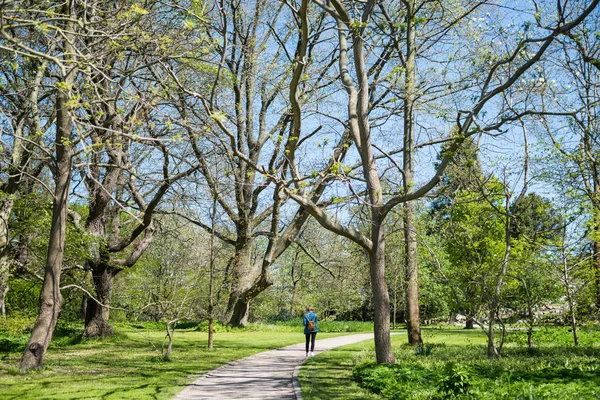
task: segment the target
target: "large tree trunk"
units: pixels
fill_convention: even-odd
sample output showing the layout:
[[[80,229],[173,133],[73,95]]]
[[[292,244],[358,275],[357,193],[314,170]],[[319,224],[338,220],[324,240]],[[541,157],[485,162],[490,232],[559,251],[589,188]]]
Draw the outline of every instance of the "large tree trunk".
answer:
[[[465,329],[474,329],[474,321],[473,317],[469,315],[466,320],[465,325]]]
[[[112,297],[112,289],[114,278],[121,270],[104,263],[93,266],[92,273],[96,298],[101,304],[93,299],[89,299],[87,303],[84,333],[86,337],[104,337],[112,334],[112,330],[109,322],[111,295]]]
[[[230,271],[230,294],[227,309],[225,315],[225,320],[230,324],[234,326],[246,326],[248,323],[249,299],[247,297],[248,290],[252,288],[256,275],[251,259],[252,241],[244,237],[238,233],[238,240],[236,244],[236,253],[235,260]]]
[[[414,1],[408,1],[406,18],[407,28],[406,47],[407,53],[406,64],[404,126],[404,150],[403,154],[404,186],[405,194],[414,191],[414,158],[415,152],[414,123],[414,106],[416,95],[415,85],[416,75],[416,28],[414,18],[416,11]],[[415,214],[415,206],[413,201],[409,201],[404,206],[405,260],[407,283],[406,297],[407,301],[407,320],[408,340],[410,344],[414,345],[422,343],[420,328],[418,276],[417,248]]]
[[[422,343],[420,328],[419,297],[418,276],[417,249],[415,220],[414,209],[414,204],[408,201],[405,206],[404,224],[405,230],[405,248],[407,283],[406,299],[407,303],[407,328],[408,340],[410,344],[415,345]]]
[[[57,321],[60,315],[63,300],[60,291],[60,284],[61,270],[63,261],[66,230],[68,201],[71,171],[71,133],[72,125],[67,104],[70,95],[62,90],[59,90],[56,97],[56,155],[55,188],[51,226],[43,284],[40,295],[40,310],[29,340],[19,364],[20,368],[25,371],[35,368],[41,368],[43,364],[43,357],[51,341]],[[66,87],[71,87],[73,80],[73,75],[71,71],[65,79]],[[69,37],[65,41],[65,48],[69,51]]]
[[[388,290],[385,275],[385,237],[379,224],[373,226],[373,250],[369,253],[370,269],[370,274],[374,303],[374,336],[376,356],[377,363],[395,363],[395,359],[392,351],[390,337],[390,303]]]
[[[9,219],[14,201],[13,195],[2,193],[3,198],[0,201],[0,315],[5,316],[6,314],[5,299],[9,289],[10,267],[11,263],[9,247],[9,232],[8,227]]]
[[[238,234],[239,239],[236,245],[236,255],[232,270],[230,271],[231,281],[231,287],[227,310],[225,315],[225,319],[231,326],[248,326],[249,308],[251,300],[267,288],[273,284],[268,273],[268,269],[262,268],[260,264],[253,263],[251,258],[252,248],[252,240],[248,238],[244,238],[244,233],[248,230],[244,230]],[[268,261],[263,259],[263,264]]]
[[[247,326],[248,324],[250,304],[251,300],[270,286],[272,285],[271,277],[262,272],[248,288],[241,291],[231,292],[228,304],[228,310],[231,310],[231,315],[229,318],[229,324],[233,326]]]

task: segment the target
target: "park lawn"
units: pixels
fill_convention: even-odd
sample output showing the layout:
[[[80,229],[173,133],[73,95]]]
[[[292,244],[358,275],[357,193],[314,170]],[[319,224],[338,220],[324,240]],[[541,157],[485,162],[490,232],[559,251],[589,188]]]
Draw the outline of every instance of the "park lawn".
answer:
[[[209,350],[206,345],[207,333],[191,330],[176,330],[171,362],[163,361],[160,356],[160,347],[165,334],[164,330],[143,328],[120,327],[116,336],[107,339],[81,341],[80,337],[57,338],[56,344],[51,346],[45,358],[45,369],[21,375],[15,367],[16,362],[21,355],[22,345],[7,352],[0,352],[0,399],[167,399],[172,397],[197,377],[223,364],[271,349],[302,342],[304,337],[300,331],[265,330],[261,331],[241,330],[215,333],[214,350]],[[323,338],[343,335],[345,333],[323,333],[318,336]]]
[[[374,347],[371,340],[335,349],[310,359],[301,370],[299,378],[304,400],[325,399],[444,399],[448,398],[467,399],[569,399],[583,400],[600,398],[600,332],[597,327],[581,329],[581,345],[577,348],[570,345],[571,335],[567,328],[540,328],[534,336],[538,347],[529,352],[524,344],[524,332],[511,332],[507,337],[502,359],[496,360],[486,360],[486,335],[480,330],[448,329],[423,329],[424,347],[416,348],[406,345],[406,335],[392,336],[392,343],[397,362],[394,366],[376,366],[371,362],[374,358]],[[467,394],[454,397],[442,387],[442,382],[458,383],[457,377],[466,381]],[[362,388],[353,377],[353,366],[358,379],[363,379]]]

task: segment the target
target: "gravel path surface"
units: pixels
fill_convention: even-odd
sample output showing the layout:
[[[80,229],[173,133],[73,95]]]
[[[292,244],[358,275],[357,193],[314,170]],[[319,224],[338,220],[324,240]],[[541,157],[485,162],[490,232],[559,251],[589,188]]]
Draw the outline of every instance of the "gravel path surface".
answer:
[[[211,371],[195,381],[177,395],[176,400],[209,399],[277,399],[294,400],[301,397],[295,394],[300,391],[298,386],[294,384],[294,370],[302,365],[305,360],[305,343],[285,347],[257,354],[228,364]],[[372,334],[357,334],[319,340],[319,336],[317,335],[315,354],[341,346],[374,338]],[[294,386],[298,387],[296,392]]]

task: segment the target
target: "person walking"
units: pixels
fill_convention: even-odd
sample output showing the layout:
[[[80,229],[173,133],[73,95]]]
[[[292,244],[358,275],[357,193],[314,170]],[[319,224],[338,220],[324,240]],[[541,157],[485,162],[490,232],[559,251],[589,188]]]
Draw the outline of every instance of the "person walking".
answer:
[[[314,351],[316,335],[318,331],[318,318],[315,312],[313,307],[307,307],[307,312],[303,315],[304,332],[306,339],[306,357],[314,356]],[[309,342],[310,344],[310,354],[309,351]]]

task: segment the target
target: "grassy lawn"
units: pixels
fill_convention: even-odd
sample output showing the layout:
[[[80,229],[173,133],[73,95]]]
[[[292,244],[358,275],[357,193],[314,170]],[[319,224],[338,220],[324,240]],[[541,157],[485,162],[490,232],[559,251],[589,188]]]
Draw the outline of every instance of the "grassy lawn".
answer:
[[[352,368],[363,351],[373,348],[373,340],[367,341],[345,346],[322,353],[314,357],[308,359],[302,368],[300,369],[299,380],[302,390],[302,395],[304,400],[344,399],[349,400],[372,399],[377,399],[381,398],[365,389],[360,388],[358,384],[352,379]]]
[[[556,400],[569,399],[600,399],[600,332],[596,326],[581,330],[582,345],[576,348],[570,345],[570,332],[565,328],[541,328],[534,336],[537,345],[535,351],[528,351],[524,343],[524,333],[512,332],[507,336],[502,358],[498,360],[487,360],[485,356],[486,338],[482,330],[446,329],[427,329],[423,331],[424,347],[416,349],[405,344],[407,336],[393,336],[392,341],[397,361],[396,366],[375,366],[372,362],[374,355],[373,342],[369,341],[332,350],[310,359],[301,371],[300,380],[305,400],[322,399],[550,399]],[[353,366],[358,378],[362,380],[362,388],[353,377]]]
[[[261,326],[255,328],[261,330],[242,330],[216,333],[213,351],[206,348],[207,333],[191,330],[176,330],[171,362],[163,361],[160,356],[160,347],[165,334],[163,330],[146,328],[120,327],[116,336],[108,339],[82,341],[79,335],[58,333],[45,358],[45,369],[23,375],[16,370],[15,365],[27,340],[27,335],[12,337],[0,334],[0,367],[0,399],[166,399],[172,397],[198,376],[223,364],[267,350],[301,342],[305,339],[301,330],[278,327]],[[319,333],[321,338],[338,336],[344,333]]]

